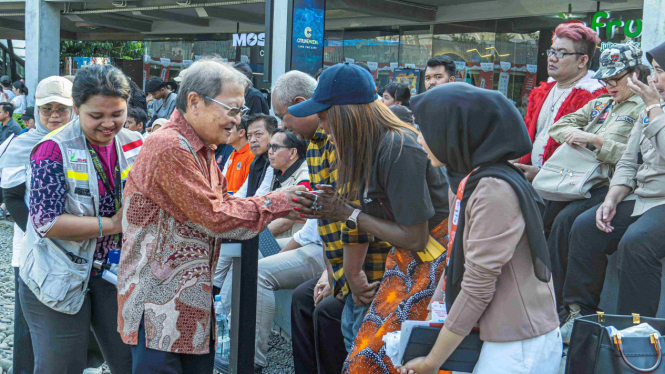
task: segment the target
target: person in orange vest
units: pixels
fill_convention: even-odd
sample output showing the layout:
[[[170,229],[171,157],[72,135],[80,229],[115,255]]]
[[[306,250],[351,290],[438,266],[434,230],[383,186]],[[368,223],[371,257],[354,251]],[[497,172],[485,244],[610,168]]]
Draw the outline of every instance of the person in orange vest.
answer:
[[[256,156],[250,151],[250,147],[246,136],[247,128],[247,118],[243,117],[240,124],[235,126],[231,131],[227,144],[233,147],[234,149],[225,166],[223,172],[228,181],[228,192],[234,194],[240,189],[247,178],[249,173],[250,165]]]

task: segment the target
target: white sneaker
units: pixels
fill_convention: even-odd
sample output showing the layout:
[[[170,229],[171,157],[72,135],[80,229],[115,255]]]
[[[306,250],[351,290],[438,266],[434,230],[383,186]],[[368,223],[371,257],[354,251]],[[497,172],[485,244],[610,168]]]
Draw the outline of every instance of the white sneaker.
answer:
[[[571,310],[567,318],[565,323],[560,327],[562,338],[564,344],[569,344],[573,330],[574,320],[580,317],[580,310]]]
[[[82,374],[102,374],[103,372],[103,370],[101,366],[97,368],[88,368],[84,370]]]

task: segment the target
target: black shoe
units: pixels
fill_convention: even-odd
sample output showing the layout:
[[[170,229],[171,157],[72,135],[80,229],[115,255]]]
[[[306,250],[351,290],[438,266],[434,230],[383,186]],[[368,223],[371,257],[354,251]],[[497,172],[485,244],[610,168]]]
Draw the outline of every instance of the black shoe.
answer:
[[[254,374],[262,374],[264,367],[258,365],[254,365]]]

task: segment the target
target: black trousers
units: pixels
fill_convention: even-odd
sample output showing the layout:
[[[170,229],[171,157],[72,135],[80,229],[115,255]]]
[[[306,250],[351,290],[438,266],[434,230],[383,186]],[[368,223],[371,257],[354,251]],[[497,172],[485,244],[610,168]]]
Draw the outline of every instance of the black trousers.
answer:
[[[19,267],[14,267],[15,287],[14,331],[13,364],[13,373],[18,374],[32,374],[34,369],[34,359],[32,342],[28,325],[24,317],[21,307],[19,287]]]
[[[88,285],[89,291],[79,312],[73,315],[58,312],[43,304],[34,294],[23,281],[19,279],[19,293],[22,310],[29,327],[32,340],[35,361],[34,374],[80,374],[87,366],[91,326],[102,353],[112,373],[130,373],[132,361],[130,346],[123,343],[117,330],[117,291],[116,286],[104,280],[99,276],[91,277]]]
[[[570,237],[570,249],[568,263],[568,273],[564,284],[563,298],[566,305],[574,303],[580,305],[583,315],[592,314],[599,310],[598,306],[605,278],[608,256],[618,251],[619,274],[619,285],[617,313],[623,315],[634,313],[651,317],[655,316],[658,309],[661,293],[662,260],[665,256],[665,204],[650,209],[640,216],[632,216],[635,201],[624,201],[617,206],[617,212],[611,223],[615,230],[608,234],[601,231],[596,227],[595,218],[597,207],[592,208],[578,217],[574,224]]]
[[[148,348],[146,346],[144,319],[142,319],[139,327],[137,345],[131,347],[131,350],[133,358],[132,373],[137,374],[149,373],[152,374],[187,374],[191,373],[212,374],[214,370],[215,346],[213,337],[211,332],[210,346],[208,354],[199,355],[191,354],[181,354],[156,350]]]
[[[316,277],[302,284],[296,288],[292,296],[292,309],[291,318],[293,355],[296,374],[338,374],[342,372],[342,368],[347,355],[344,345],[344,340],[341,328],[341,318],[344,307],[344,302],[330,296],[323,300],[315,307],[313,297],[314,288],[320,277]]]
[[[543,218],[545,230],[552,268],[552,276],[557,305],[559,309],[563,308],[563,300],[562,295],[568,264],[569,238],[571,230],[576,219],[583,213],[595,206],[603,202],[608,191],[609,187],[605,186],[592,190],[590,198],[573,201],[563,202],[546,200],[546,207]]]

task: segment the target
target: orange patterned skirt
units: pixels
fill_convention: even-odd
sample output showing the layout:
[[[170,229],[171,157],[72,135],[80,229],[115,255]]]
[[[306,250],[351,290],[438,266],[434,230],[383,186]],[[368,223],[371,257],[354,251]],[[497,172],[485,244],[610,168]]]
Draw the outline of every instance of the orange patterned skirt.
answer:
[[[343,373],[356,374],[397,374],[398,372],[385,352],[383,336],[389,333],[400,330],[402,322],[408,320],[426,320],[428,313],[428,306],[445,267],[445,253],[432,262],[422,262],[418,256],[407,250],[394,247],[388,255],[386,263],[386,270],[379,289],[356,337],[350,353],[344,365]],[[445,247],[448,228],[447,219],[430,232],[430,235]]]

